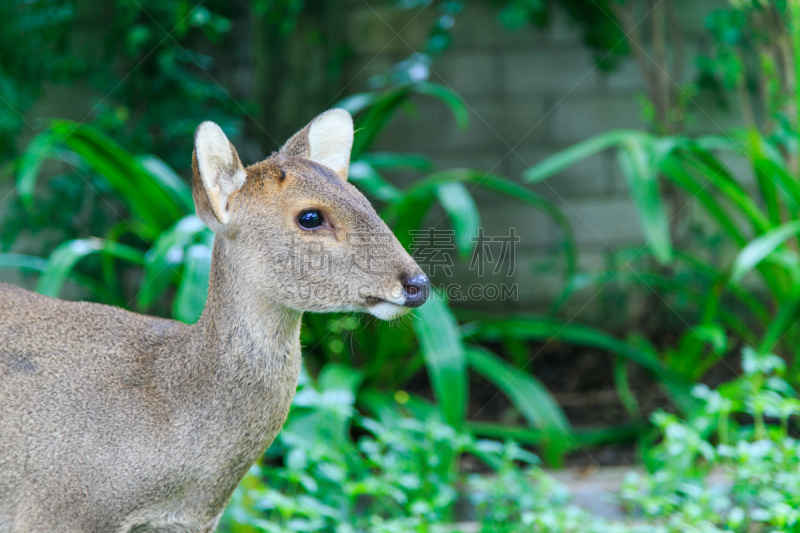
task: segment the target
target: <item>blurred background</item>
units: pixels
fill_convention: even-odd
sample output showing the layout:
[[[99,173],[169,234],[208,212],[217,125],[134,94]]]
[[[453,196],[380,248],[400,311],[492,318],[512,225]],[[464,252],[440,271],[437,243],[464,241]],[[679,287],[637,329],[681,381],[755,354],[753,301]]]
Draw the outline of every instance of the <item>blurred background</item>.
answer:
[[[245,479],[223,520],[220,531],[800,531],[800,444],[795,439],[800,332],[800,162],[798,158],[800,3],[793,0],[232,0],[5,0],[0,12],[0,280],[61,298],[90,300],[193,323],[204,307],[213,236],[195,216],[189,187],[193,133],[203,119],[220,123],[247,165],[262,160],[324,109],[341,106],[355,115],[356,133],[349,180],[361,189],[434,281],[436,297],[405,320],[383,324],[358,315],[305,315],[303,333],[304,371],[285,431]]]

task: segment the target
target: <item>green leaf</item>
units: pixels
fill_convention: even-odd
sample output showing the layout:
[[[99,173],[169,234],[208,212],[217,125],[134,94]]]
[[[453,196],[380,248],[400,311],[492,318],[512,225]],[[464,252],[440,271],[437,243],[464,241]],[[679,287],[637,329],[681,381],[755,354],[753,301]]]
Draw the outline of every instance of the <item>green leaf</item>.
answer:
[[[577,444],[572,434],[570,423],[558,404],[543,384],[532,375],[507,363],[485,349],[475,346],[468,346],[466,354],[471,368],[496,385],[501,392],[508,396],[530,425],[543,431],[540,443],[543,447],[549,464],[559,466],[563,463],[563,456]]]
[[[505,178],[468,169],[452,169],[434,173],[411,185],[400,200],[388,206],[382,215],[390,225],[394,225],[395,233],[402,244],[408,248],[410,241],[409,231],[418,229],[432,203],[431,196],[436,195],[440,186],[447,183],[470,183],[525,203],[541,211],[554,220],[561,230],[564,237],[564,247],[567,264],[567,278],[574,274],[577,262],[577,248],[573,229],[566,216],[553,203],[523,186]]]
[[[539,182],[566,169],[575,164],[597,153],[622,144],[626,142],[635,141],[650,138],[649,134],[633,130],[614,130],[577,143],[547,158],[524,171],[522,175],[524,180],[531,183]]]
[[[54,141],[49,133],[44,133],[35,137],[28,145],[20,157],[17,169],[16,190],[24,206],[30,206],[32,202],[32,198],[41,164],[55,152],[54,145]]]
[[[758,185],[760,190],[760,196],[766,205],[769,219],[771,224],[775,225],[779,224],[781,220],[780,205],[777,186],[775,177],[770,170],[775,170],[773,165],[766,168],[754,163],[753,167]],[[751,161],[755,162],[764,160],[764,151],[761,137],[758,131],[748,131],[748,144]]]
[[[49,296],[58,297],[65,281],[69,278],[75,265],[82,259],[92,254],[100,252],[109,254],[116,258],[140,265],[144,262],[143,253],[136,249],[116,242],[93,238],[67,241],[58,246],[51,255],[47,265],[37,285],[37,292]]]
[[[432,171],[435,167],[431,160],[426,156],[416,154],[385,152],[371,152],[362,156],[361,160],[369,164],[375,169],[379,171],[391,171],[407,169],[425,172]]]
[[[480,225],[480,217],[478,209],[472,196],[463,184],[458,182],[440,184],[435,190],[440,203],[451,222],[455,235],[455,240],[458,251],[462,257],[468,257],[474,248]]]
[[[635,423],[618,426],[606,427],[598,429],[586,429],[576,428],[574,432],[575,441],[579,447],[593,447],[611,443],[630,442],[640,435],[645,428],[639,423]],[[538,445],[542,439],[541,431],[528,428],[481,422],[469,422],[466,427],[474,434],[500,440],[512,439],[523,444]]]
[[[397,201],[402,197],[403,193],[396,187],[384,179],[376,170],[372,165],[362,160],[352,162],[349,168],[349,181],[355,185],[366,195],[376,200],[384,202],[392,202]]]
[[[673,258],[669,221],[663,199],[658,186],[658,175],[660,163],[674,148],[674,139],[661,139],[654,141],[637,137],[632,137],[624,142],[622,148],[618,152],[618,160],[625,176],[639,217],[646,244],[660,263],[669,264]]]
[[[687,412],[692,412],[697,402],[691,393],[691,384],[683,377],[649,353],[613,337],[606,333],[589,327],[563,323],[556,320],[530,315],[522,315],[509,318],[477,321],[462,325],[464,337],[487,342],[497,342],[507,337],[548,342],[553,340],[601,349],[617,354],[649,370],[664,387],[673,402]]]
[[[741,250],[734,261],[731,273],[731,280],[735,283],[740,283],[742,278],[790,238],[800,233],[800,221],[795,221],[786,223],[767,232],[752,241]]]
[[[153,238],[187,213],[188,199],[185,187],[181,188],[173,177],[167,177],[167,171],[152,159],[147,159],[143,163],[101,132],[87,125],[70,121],[52,121],[49,129],[42,133],[30,144],[23,155],[17,180],[17,190],[23,202],[30,203],[42,161],[67,149],[76,155],[87,165],[101,176],[118,194],[136,220],[137,231],[145,238]],[[145,164],[156,171],[152,173]]]
[[[42,258],[22,254],[8,253],[0,253],[0,267],[7,268],[14,268],[39,272],[43,272],[47,266],[47,260]]]
[[[336,438],[340,443],[349,440],[350,422],[354,414],[354,409],[356,394],[364,378],[362,373],[350,367],[329,363],[321,370],[317,380],[317,388],[321,396],[318,410],[320,418],[320,428],[328,438]]]
[[[364,110],[373,105],[378,100],[381,95],[381,93],[377,91],[371,91],[351,95],[341,100],[334,105],[335,108],[340,108],[344,109],[354,116]]]
[[[148,171],[161,187],[172,199],[175,203],[182,206],[186,213],[193,213],[195,209],[191,188],[171,167],[158,157],[150,155],[136,157],[144,169]]]
[[[735,221],[733,216],[726,208],[726,203],[718,201],[711,193],[711,189],[706,187],[708,182],[700,183],[687,171],[685,161],[675,154],[662,161],[661,168],[665,175],[674,183],[685,190],[692,198],[699,202],[736,243],[743,247],[747,240],[744,234]]]
[[[151,248],[145,255],[144,272],[139,293],[137,297],[137,305],[142,309],[148,309],[161,295],[178,273],[186,255],[186,248],[201,235],[206,235],[210,239],[210,232],[202,221],[195,215],[188,215],[179,221],[171,228],[160,234]]]
[[[200,318],[207,299],[212,252],[211,247],[205,244],[196,244],[189,247],[186,252],[185,265],[180,285],[173,304],[173,317],[185,323],[193,324]]]
[[[74,282],[76,285],[97,297],[103,302],[121,307],[125,307],[125,302],[103,284],[96,281],[88,277],[72,272],[69,277],[70,281]],[[22,254],[4,253],[0,253],[0,268],[13,268],[23,270],[28,270],[41,273],[47,269],[49,260],[41,258]]]
[[[463,423],[466,411],[468,386],[466,356],[458,325],[443,296],[437,291],[433,289],[430,300],[416,311],[412,325],[419,341],[434,393],[438,404],[447,423],[458,428]]]
[[[348,109],[351,113],[360,115],[354,123],[356,132],[352,152],[352,159],[359,159],[374,142],[379,134],[401,106],[409,102],[409,96],[416,94],[425,95],[438,99],[446,105],[454,115],[458,126],[463,129],[467,127],[469,114],[466,106],[457,94],[448,88],[439,84],[424,82],[413,82],[396,87],[380,93],[370,93],[352,96],[338,103],[337,107]]]
[[[412,91],[421,94],[427,95],[438,99],[446,105],[454,115],[457,124],[460,129],[467,130],[469,123],[469,111],[466,105],[458,93],[443,85],[435,83],[423,82],[417,82],[412,85]]]

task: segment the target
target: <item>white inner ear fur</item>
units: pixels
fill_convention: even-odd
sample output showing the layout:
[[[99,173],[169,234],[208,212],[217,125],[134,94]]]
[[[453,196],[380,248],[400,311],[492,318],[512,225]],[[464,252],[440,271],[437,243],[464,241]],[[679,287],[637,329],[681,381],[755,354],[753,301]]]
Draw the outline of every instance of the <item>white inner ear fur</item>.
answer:
[[[196,135],[195,144],[196,155],[199,173],[211,207],[220,223],[227,224],[230,220],[230,213],[227,205],[229,196],[240,189],[244,184],[246,177],[245,171],[232,149],[230,143],[221,128],[215,123],[208,121],[202,123],[199,127]]]
[[[346,181],[347,178],[354,133],[352,117],[348,112],[342,109],[333,109],[322,114],[311,124],[308,135],[308,139],[310,155],[309,159],[332,169]]]

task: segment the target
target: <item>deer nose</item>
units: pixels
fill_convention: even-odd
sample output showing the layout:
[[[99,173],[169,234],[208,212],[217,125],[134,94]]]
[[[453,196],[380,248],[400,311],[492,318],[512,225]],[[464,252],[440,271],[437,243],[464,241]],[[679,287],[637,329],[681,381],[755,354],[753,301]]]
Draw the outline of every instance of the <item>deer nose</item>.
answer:
[[[430,282],[427,276],[423,274],[418,274],[406,280],[403,284],[403,292],[405,299],[404,305],[407,307],[415,308],[420,306],[426,302],[430,291]]]

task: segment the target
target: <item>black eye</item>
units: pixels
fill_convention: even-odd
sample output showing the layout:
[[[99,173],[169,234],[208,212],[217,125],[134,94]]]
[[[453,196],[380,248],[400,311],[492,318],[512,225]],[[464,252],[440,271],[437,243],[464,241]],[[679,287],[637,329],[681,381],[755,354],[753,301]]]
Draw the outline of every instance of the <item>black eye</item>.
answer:
[[[313,229],[318,227],[324,223],[324,219],[321,213],[317,210],[309,210],[300,214],[298,218],[298,222],[301,227],[307,229]]]

